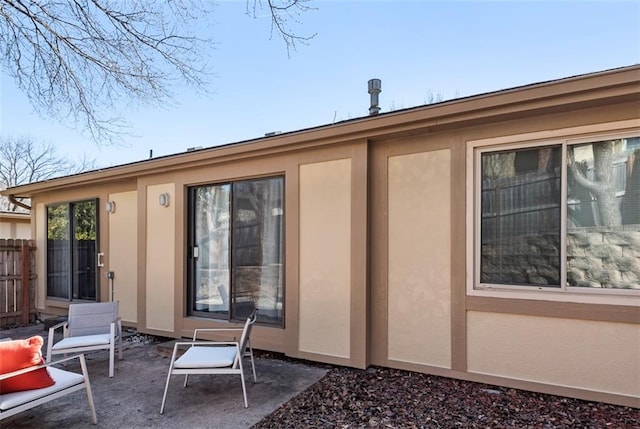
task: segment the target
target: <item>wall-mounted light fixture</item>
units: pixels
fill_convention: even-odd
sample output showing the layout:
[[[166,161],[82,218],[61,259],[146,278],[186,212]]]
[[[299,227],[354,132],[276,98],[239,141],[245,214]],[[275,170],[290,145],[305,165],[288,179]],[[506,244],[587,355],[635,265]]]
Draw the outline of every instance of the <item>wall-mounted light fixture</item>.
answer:
[[[105,208],[108,213],[115,213],[116,209],[116,203],[113,201],[109,201],[105,204]]]
[[[159,204],[164,207],[168,207],[170,203],[170,197],[168,193],[161,193],[159,196]]]

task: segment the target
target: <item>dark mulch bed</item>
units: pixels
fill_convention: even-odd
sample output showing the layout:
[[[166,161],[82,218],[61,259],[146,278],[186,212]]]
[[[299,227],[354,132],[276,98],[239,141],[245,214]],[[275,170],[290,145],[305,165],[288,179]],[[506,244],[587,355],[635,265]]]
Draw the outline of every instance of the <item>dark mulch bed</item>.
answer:
[[[332,366],[330,371],[324,378],[256,424],[252,429],[311,428],[553,428],[640,428],[640,410],[631,408],[566,398],[398,370],[374,367],[366,371]]]

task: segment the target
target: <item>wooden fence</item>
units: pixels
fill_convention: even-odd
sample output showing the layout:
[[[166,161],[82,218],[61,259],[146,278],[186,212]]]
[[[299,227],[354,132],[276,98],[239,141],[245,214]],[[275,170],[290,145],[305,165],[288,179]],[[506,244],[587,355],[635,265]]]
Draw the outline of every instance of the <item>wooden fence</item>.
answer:
[[[542,173],[535,172],[520,176],[482,180],[482,244],[497,242],[506,237],[524,236],[559,230],[560,222],[560,172]]]
[[[481,242],[485,244],[501,241],[501,239],[558,232],[560,228],[561,182],[561,172],[558,170],[550,172],[532,172],[512,177],[482,179],[482,209]],[[595,197],[585,188],[570,180],[569,187],[569,197],[567,201],[567,215],[572,225],[586,227],[601,225]],[[612,167],[613,185],[619,207],[626,195],[637,191],[627,186],[627,160],[615,162]],[[595,172],[592,165],[584,172],[588,180],[595,181]]]
[[[27,325],[36,318],[35,304],[35,281],[36,277],[35,254],[36,247],[33,240],[7,239],[0,239],[0,327],[16,325]]]

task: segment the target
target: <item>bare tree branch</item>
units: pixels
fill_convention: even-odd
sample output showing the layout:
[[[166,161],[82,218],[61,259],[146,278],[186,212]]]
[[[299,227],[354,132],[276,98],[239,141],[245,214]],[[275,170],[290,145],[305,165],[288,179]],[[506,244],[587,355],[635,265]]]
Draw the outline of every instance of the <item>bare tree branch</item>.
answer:
[[[207,92],[209,73],[206,51],[211,45],[211,41],[196,34],[197,24],[211,12],[206,7],[213,4],[196,0],[142,0],[132,1],[110,0],[0,0],[0,63],[4,72],[14,78],[19,88],[26,93],[31,103],[40,115],[62,119],[83,130],[98,144],[111,144],[121,139],[126,130],[126,121],[115,111],[119,101],[136,102],[153,105],[163,103],[172,98],[172,84],[182,82],[200,91]],[[309,0],[268,0],[272,21],[272,31],[280,32],[288,50],[310,38],[297,36],[290,26],[291,21],[310,8],[304,4]],[[254,12],[263,6],[261,0],[247,0],[247,9],[252,1]]]
[[[24,137],[0,137],[0,188],[4,189],[9,187],[46,180],[55,177],[96,169],[96,161],[89,158],[85,155],[76,162],[68,158],[59,157],[54,146],[50,143],[37,144],[33,138]],[[9,202],[6,198],[0,196],[0,210],[9,211],[18,211],[17,207]]]
[[[288,56],[292,50],[297,50],[297,44],[306,44],[317,35],[315,33],[305,36],[296,33],[291,26],[301,24],[299,18],[304,12],[316,9],[308,5],[311,0],[266,0],[267,6],[270,12],[271,22],[271,37],[275,33],[280,35],[286,45]],[[256,19],[259,15],[259,11],[264,8],[264,4],[263,0],[247,0],[247,14]]]

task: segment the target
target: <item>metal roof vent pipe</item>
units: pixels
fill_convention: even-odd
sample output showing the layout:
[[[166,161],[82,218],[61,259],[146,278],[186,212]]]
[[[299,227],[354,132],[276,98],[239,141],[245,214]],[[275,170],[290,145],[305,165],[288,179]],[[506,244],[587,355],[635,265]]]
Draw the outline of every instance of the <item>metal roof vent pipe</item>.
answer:
[[[378,94],[381,92],[381,80],[376,78],[368,80],[368,92],[370,95],[370,102],[369,115],[377,115],[380,111]]]

